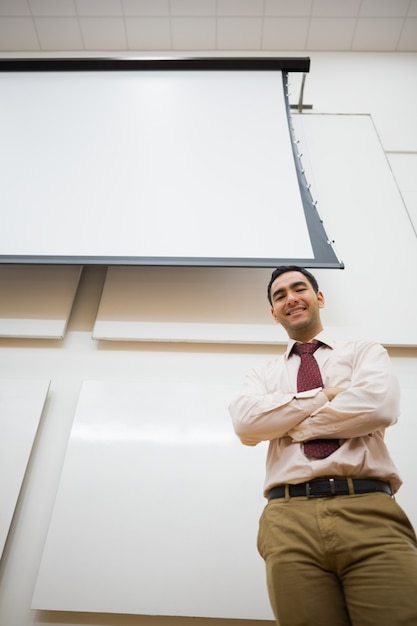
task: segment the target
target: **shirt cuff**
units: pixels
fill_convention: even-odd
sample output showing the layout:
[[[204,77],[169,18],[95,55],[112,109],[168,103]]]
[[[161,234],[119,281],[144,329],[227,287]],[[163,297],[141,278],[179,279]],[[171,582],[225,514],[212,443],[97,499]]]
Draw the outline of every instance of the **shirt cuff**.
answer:
[[[315,390],[310,390],[306,392],[297,393],[296,399],[305,399],[303,403],[303,410],[308,411],[308,416],[287,433],[292,438],[294,442],[302,442],[314,437],[312,430],[314,426],[314,417],[313,413],[319,412],[320,408],[325,405],[328,401],[326,394],[320,388]],[[311,396],[311,391],[315,391],[315,395]],[[309,400],[307,406],[305,400]]]
[[[318,393],[322,391],[322,387],[318,387],[318,388],[308,390],[296,393],[295,398],[311,398],[315,397]]]

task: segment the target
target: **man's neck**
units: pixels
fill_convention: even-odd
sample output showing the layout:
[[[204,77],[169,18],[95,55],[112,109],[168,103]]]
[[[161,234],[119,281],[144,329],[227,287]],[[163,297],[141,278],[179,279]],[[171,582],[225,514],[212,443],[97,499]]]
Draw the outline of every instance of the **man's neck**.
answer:
[[[290,335],[290,339],[292,339],[297,342],[302,343],[307,343],[315,341],[315,337],[323,330],[323,327],[319,327],[312,335],[311,331],[305,333],[299,332],[297,332],[291,336]]]

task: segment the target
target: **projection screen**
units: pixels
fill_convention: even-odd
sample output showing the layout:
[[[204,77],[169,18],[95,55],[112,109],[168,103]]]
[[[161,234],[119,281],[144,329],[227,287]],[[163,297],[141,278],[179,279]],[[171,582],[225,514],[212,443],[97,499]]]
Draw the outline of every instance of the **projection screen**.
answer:
[[[273,267],[281,263],[298,263],[311,267],[341,267],[318,214],[302,171],[291,124],[287,90],[288,72],[309,72],[309,59],[201,58],[197,59],[6,59],[0,60],[0,168],[4,175],[0,191],[0,263],[56,263]]]

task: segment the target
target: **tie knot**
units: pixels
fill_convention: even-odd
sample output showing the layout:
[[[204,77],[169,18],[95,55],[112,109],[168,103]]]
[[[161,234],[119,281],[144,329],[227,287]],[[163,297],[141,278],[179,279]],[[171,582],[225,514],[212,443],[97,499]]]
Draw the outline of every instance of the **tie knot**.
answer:
[[[292,351],[297,354],[301,356],[301,355],[308,354],[312,355],[320,346],[322,344],[318,343],[296,343],[293,347]]]

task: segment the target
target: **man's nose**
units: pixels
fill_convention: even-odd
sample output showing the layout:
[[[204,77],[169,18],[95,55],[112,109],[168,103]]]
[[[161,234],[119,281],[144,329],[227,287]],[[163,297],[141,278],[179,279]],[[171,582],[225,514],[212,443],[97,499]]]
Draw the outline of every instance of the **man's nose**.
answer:
[[[287,295],[287,300],[288,302],[292,302],[297,301],[298,297],[296,292],[289,291]]]

